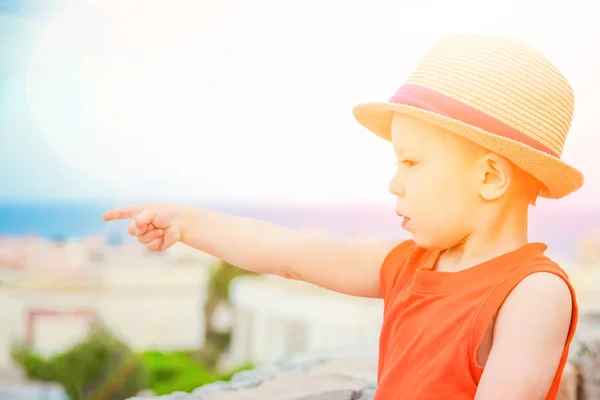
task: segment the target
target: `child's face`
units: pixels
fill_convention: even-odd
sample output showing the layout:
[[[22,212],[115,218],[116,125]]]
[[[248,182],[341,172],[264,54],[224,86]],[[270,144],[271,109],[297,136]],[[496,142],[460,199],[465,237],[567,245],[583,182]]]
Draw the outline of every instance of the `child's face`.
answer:
[[[433,248],[449,248],[455,246],[469,236],[481,203],[478,193],[478,182],[472,167],[485,150],[460,137],[421,120],[400,115],[395,115],[392,124],[392,141],[398,162],[398,168],[388,188],[397,198],[397,213],[405,217],[403,228],[412,233],[415,241],[419,246]]]

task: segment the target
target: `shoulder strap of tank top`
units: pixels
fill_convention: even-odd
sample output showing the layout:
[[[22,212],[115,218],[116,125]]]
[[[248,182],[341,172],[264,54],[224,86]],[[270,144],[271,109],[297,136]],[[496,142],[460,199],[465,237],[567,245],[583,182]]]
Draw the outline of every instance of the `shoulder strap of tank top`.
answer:
[[[533,273],[542,272],[552,273],[562,278],[568,286],[571,292],[573,305],[573,309],[570,328],[561,359],[560,366],[556,376],[560,378],[568,353],[568,347],[573,337],[578,317],[578,311],[576,301],[575,293],[566,273],[557,265],[548,261],[544,261],[537,264],[528,266],[516,271],[494,287],[489,295],[481,306],[474,319],[469,340],[469,361],[471,372],[475,382],[479,382],[483,369],[477,361],[480,345],[490,324],[495,317],[500,307],[513,289],[525,278]],[[556,385],[555,381],[552,385]]]
[[[380,288],[383,299],[387,299],[389,295],[392,291],[402,271],[400,267],[404,266],[407,255],[415,246],[414,240],[404,240],[392,249],[385,258],[380,268],[379,274],[380,282]]]

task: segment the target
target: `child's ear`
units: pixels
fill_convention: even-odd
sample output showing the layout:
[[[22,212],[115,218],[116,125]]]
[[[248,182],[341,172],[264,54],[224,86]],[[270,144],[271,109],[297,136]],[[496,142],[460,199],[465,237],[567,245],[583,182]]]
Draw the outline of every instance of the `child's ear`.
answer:
[[[508,191],[513,179],[514,172],[512,164],[502,156],[492,153],[487,153],[478,161],[478,175],[480,178],[480,188],[479,193],[482,198],[487,201],[492,201],[497,199],[503,195]]]

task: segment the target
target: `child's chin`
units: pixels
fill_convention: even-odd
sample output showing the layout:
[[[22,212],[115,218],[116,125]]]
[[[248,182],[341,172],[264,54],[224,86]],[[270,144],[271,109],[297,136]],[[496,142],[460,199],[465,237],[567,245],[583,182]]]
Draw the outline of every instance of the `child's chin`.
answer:
[[[423,235],[415,234],[413,232],[412,237],[415,243],[418,247],[429,249],[433,249],[438,248],[437,242],[430,237],[428,237]]]

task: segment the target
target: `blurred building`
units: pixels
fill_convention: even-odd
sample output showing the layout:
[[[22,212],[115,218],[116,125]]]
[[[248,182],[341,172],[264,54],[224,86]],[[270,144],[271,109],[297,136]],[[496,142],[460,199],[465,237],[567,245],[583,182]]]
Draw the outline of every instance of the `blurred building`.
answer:
[[[290,280],[275,276],[241,276],[233,282],[230,289],[230,295],[234,310],[233,336],[227,362],[233,365],[248,361],[253,363],[274,362],[296,354],[349,345],[369,345],[378,341],[383,317],[383,302],[379,299],[370,299],[354,297],[333,292],[302,282]]]
[[[5,238],[0,241],[0,351],[0,368],[10,364],[10,347],[15,340],[27,339],[36,350],[46,356],[70,347],[83,337],[92,321],[101,320],[122,339],[137,350],[147,349],[168,350],[195,348],[202,345],[204,334],[202,308],[206,293],[206,283],[210,267],[216,260],[203,253],[178,245],[162,254],[149,253],[137,243],[107,246],[98,238],[57,243],[38,238]]]

